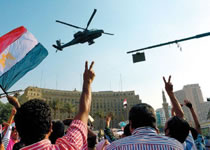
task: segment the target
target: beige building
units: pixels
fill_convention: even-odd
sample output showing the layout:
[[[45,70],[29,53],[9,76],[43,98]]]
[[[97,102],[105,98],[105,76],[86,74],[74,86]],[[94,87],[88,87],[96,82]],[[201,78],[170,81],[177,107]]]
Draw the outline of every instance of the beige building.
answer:
[[[111,113],[114,117],[114,118],[111,123],[111,127],[119,128],[118,124],[120,121],[124,121],[128,119],[128,114],[129,110],[132,106],[136,104],[141,103],[141,100],[139,99],[139,95],[135,95],[135,92],[133,91],[113,92],[115,91],[102,91],[98,92],[92,92],[92,101],[91,110],[90,114],[95,120],[93,124],[96,129],[103,128],[105,124],[105,120],[104,118],[106,115]],[[77,112],[78,110],[79,101],[81,94],[81,92],[76,90],[72,91],[68,91],[49,89],[34,87],[29,87],[25,89],[24,94],[19,97],[21,103],[25,103],[24,102],[29,100],[35,98],[43,99],[45,101],[51,106],[52,110],[52,115],[53,119],[60,119],[62,120],[69,117],[73,118]],[[123,100],[127,98],[127,107],[125,110],[123,107]],[[67,111],[70,110],[72,111]]]
[[[190,85],[185,85],[182,90],[180,90],[175,92],[174,91],[175,95],[181,104],[183,104],[185,99],[190,100],[196,113],[199,117],[199,121],[201,122],[205,120],[203,119],[207,117],[202,115],[204,115],[203,110],[202,104],[204,103],[203,96],[199,85],[197,84],[192,84]],[[191,114],[188,108],[187,107],[183,107],[184,112],[187,120],[193,123],[193,119]]]

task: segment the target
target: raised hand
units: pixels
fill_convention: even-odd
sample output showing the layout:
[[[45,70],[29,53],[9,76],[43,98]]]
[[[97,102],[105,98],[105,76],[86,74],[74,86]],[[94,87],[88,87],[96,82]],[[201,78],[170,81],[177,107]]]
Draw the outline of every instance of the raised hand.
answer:
[[[87,124],[88,122],[88,117],[90,110],[92,98],[91,87],[91,83],[93,82],[95,75],[95,74],[92,68],[94,63],[93,61],[88,69],[88,63],[86,60],[85,65],[85,70],[83,76],[84,81],[83,84],[83,88],[82,93],[80,99],[79,111],[75,118],[75,119],[79,119],[79,120],[83,121],[83,123]]]
[[[192,103],[188,100],[184,100],[184,104],[190,109],[192,108]]]
[[[171,82],[171,76],[169,76],[168,81],[167,83],[165,77],[163,77],[163,78],[165,85],[165,89],[168,94],[174,93],[173,92],[173,86]]]
[[[85,71],[83,76],[84,82],[85,83],[92,83],[93,79],[94,81],[95,74],[92,68],[94,64],[94,62],[93,60],[88,70],[88,61],[86,61],[85,64]]]
[[[10,104],[13,105],[17,110],[20,106],[20,104],[17,98],[11,96],[7,96],[7,98]]]
[[[171,101],[172,105],[174,109],[174,111],[176,115],[177,116],[181,118],[184,118],[184,113],[179,102],[178,101],[173,92],[173,86],[171,82],[171,76],[169,76],[168,81],[168,83],[166,80],[164,76],[163,79],[163,80],[165,84],[165,89]]]
[[[109,114],[106,118],[106,126],[109,127],[111,120],[111,116]]]

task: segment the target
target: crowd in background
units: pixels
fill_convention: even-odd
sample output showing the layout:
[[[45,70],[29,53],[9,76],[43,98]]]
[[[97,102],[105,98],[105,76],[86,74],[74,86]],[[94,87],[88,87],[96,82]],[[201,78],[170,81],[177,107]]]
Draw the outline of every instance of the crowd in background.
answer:
[[[112,117],[108,115],[106,118],[106,124],[104,129],[100,131],[98,135],[92,130],[93,128],[92,124],[87,122],[91,106],[91,85],[95,77],[93,69],[94,61],[88,68],[88,61],[85,64],[85,69],[83,77],[83,87],[80,99],[79,110],[77,114],[74,118],[68,118],[64,120],[52,120],[50,107],[46,103],[45,101],[38,99],[33,99],[28,101],[21,105],[20,104],[17,98],[11,96],[7,96],[9,103],[13,105],[13,108],[8,122],[3,124],[4,131],[1,136],[0,146],[0,150],[19,150],[17,149],[26,150],[65,150],[73,149],[78,150],[84,150],[88,149],[93,150],[116,150],[120,149],[129,150],[151,150],[201,150],[210,149],[209,145],[205,142],[198,119],[190,100],[184,100],[184,104],[180,104],[173,93],[173,86],[170,75],[167,81],[163,76],[163,81],[165,85],[165,89],[170,99],[172,106],[172,117],[167,120],[164,129],[164,135],[159,134],[159,130],[156,125],[156,116],[153,107],[145,103],[136,104],[130,109],[128,118],[129,122],[124,128],[123,133],[120,137],[116,137],[113,133],[110,124]],[[182,107],[187,107],[190,111],[194,120],[194,129],[185,119]]]

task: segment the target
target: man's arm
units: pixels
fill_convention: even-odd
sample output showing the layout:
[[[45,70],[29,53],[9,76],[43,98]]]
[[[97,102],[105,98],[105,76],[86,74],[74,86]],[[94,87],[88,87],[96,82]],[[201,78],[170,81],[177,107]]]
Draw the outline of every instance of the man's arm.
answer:
[[[88,117],[90,110],[92,97],[91,90],[91,83],[93,82],[95,75],[94,71],[92,69],[94,62],[92,62],[89,69],[88,68],[88,62],[86,61],[85,67],[85,71],[83,77],[83,87],[82,94],[80,98],[79,112],[74,119],[76,120],[80,120],[85,124],[89,123],[88,122]]]
[[[16,109],[20,108],[20,104],[17,98],[13,96],[7,96],[7,98],[10,104],[14,106]]]
[[[173,106],[171,109],[171,115],[172,117],[177,115],[175,113]]]
[[[81,95],[79,107],[79,111],[77,115],[75,117],[67,131],[66,135],[56,140],[56,145],[59,146],[60,149],[75,149],[73,150],[82,149],[87,149],[87,130],[88,116],[90,111],[91,101],[91,84],[95,76],[95,74],[92,69],[94,62],[92,62],[89,69],[88,68],[88,62],[86,62],[85,67],[85,71],[83,77],[84,78],[82,94]]]
[[[173,92],[173,86],[170,80],[171,80],[171,76],[169,76],[168,81],[167,83],[164,76],[163,78],[165,85],[165,89],[171,101],[172,105],[174,109],[174,111],[176,115],[177,116],[181,118],[184,118],[184,113],[182,109],[180,104],[176,98]]]
[[[11,125],[13,121],[15,115],[17,111],[16,112],[16,108],[13,107],[11,113],[10,117],[8,121],[8,124]]]
[[[5,134],[3,139],[2,140],[3,145],[4,143],[4,147],[6,150],[9,143],[10,138],[12,130],[12,126],[11,125],[13,121],[13,119],[16,113],[16,110],[13,106],[10,117],[8,121],[8,125],[9,125],[7,128],[6,134]]]
[[[106,123],[104,131],[106,137],[110,143],[116,140],[113,134],[113,133],[110,128],[111,116],[108,115],[106,118]]]
[[[105,127],[109,128],[111,120],[111,116],[107,116],[106,119],[106,123]]]
[[[191,114],[192,114],[195,125],[195,128],[200,135],[201,133],[201,129],[200,124],[198,120],[198,118],[192,106],[192,103],[190,101],[186,100],[184,100],[185,105],[190,109]]]

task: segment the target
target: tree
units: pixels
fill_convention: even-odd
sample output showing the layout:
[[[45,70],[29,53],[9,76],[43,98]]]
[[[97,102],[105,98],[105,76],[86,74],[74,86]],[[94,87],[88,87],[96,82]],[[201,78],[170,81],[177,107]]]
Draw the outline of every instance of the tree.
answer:
[[[52,109],[53,109],[54,113],[54,119],[56,119],[56,116],[57,112],[61,107],[60,102],[59,104],[60,101],[56,99],[54,100],[50,103],[49,104]]]
[[[71,103],[67,103],[64,105],[64,109],[68,114],[68,118],[70,118],[72,113],[74,113],[76,110],[76,106]]]
[[[8,103],[5,104],[0,101],[0,124],[4,123],[2,122],[7,122],[7,120],[8,120],[11,113],[12,107],[13,106]]]
[[[105,117],[104,112],[101,110],[100,110],[93,115],[97,118],[99,118],[99,128],[102,129],[103,127],[103,121]]]

